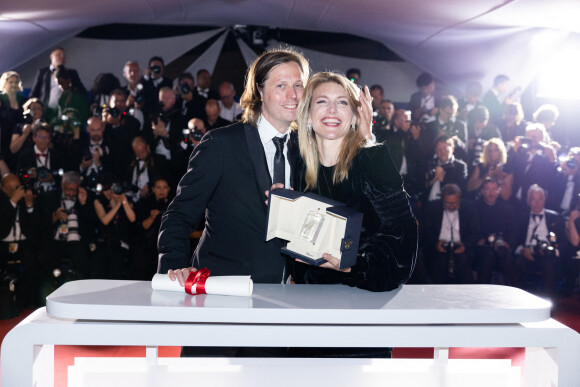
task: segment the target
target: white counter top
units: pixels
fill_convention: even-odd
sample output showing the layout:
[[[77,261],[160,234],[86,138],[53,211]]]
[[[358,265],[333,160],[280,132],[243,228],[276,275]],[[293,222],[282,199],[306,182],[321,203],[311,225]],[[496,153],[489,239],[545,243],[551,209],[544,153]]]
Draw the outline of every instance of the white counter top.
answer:
[[[407,324],[415,325],[436,324],[506,324],[542,321],[550,318],[550,303],[542,299],[516,288],[496,285],[406,285],[399,289],[389,292],[374,293],[342,285],[293,285],[255,284],[252,298],[241,297],[206,295],[191,296],[186,294],[151,290],[149,281],[83,280],[66,283],[47,298],[47,312],[54,317],[80,320],[221,323],[280,324],[336,324],[340,325]]]

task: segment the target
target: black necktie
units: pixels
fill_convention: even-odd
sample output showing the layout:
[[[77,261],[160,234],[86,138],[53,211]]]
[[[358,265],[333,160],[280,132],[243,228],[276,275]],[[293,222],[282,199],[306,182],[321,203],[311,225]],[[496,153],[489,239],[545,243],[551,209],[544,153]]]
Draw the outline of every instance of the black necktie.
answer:
[[[535,222],[537,223],[541,221],[542,221],[543,215],[539,214],[534,214],[532,215]]]
[[[274,159],[274,163],[273,184],[277,183],[281,183],[285,185],[285,158],[283,153],[286,135],[282,137],[274,137],[272,140],[276,148],[276,151]]]

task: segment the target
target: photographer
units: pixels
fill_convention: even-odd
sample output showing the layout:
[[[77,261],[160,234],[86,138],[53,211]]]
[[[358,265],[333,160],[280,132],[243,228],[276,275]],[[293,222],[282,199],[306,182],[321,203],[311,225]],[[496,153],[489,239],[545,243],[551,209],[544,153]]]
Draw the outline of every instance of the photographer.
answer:
[[[456,184],[446,184],[441,191],[442,199],[427,203],[423,219],[420,223],[424,240],[426,262],[432,281],[437,284],[450,283],[457,283],[462,284],[473,283],[472,269],[470,263],[470,256],[479,234],[479,224],[475,208],[469,201],[461,199],[461,190]]]
[[[463,192],[465,190],[467,175],[467,166],[463,161],[455,159],[453,155],[454,147],[454,139],[446,137],[440,137],[436,139],[435,151],[435,155],[429,165],[426,176],[426,180],[428,192],[428,201],[438,200],[441,196],[441,187],[448,184],[456,184]]]
[[[94,219],[92,208],[88,202],[89,194],[84,188],[80,187],[81,182],[80,175],[72,170],[63,174],[61,186],[59,190],[47,192],[39,195],[39,209],[40,245],[44,247],[39,253],[39,260],[44,270],[44,274],[49,276],[53,269],[70,266],[79,278],[87,278],[88,272],[88,253],[90,245],[93,241]]]
[[[23,122],[16,125],[13,131],[10,144],[10,152],[17,157],[17,155],[23,147],[26,148],[31,147],[34,145],[31,134],[34,125],[43,122],[44,106],[40,100],[36,98],[30,98],[23,106],[24,111],[23,114]]]
[[[117,89],[112,92],[108,107],[102,108],[102,120],[105,124],[105,134],[106,142],[111,145],[109,148],[115,175],[122,176],[132,159],[131,144],[134,137],[140,134],[138,121],[133,117],[126,113],[127,92],[122,89]]]
[[[562,160],[558,169],[557,184],[554,190],[554,195],[550,196],[547,206],[549,208],[555,210],[564,216],[566,216],[579,205],[578,196],[580,193],[580,147],[574,147],[568,152],[567,159]]]
[[[155,56],[150,59],[148,63],[148,67],[145,69],[143,77],[141,79],[141,83],[144,85],[151,86],[153,90],[157,93],[161,88],[166,87],[171,88],[173,83],[172,80],[164,76],[164,61],[160,56]]]
[[[507,201],[511,198],[514,178],[513,173],[506,169],[505,165],[507,160],[507,151],[504,142],[499,138],[493,138],[483,143],[483,148],[479,162],[471,172],[467,182],[467,194],[469,198],[477,198],[483,183],[486,178],[492,178],[498,181],[501,188],[501,197]]]
[[[481,189],[481,197],[475,202],[480,228],[477,245],[475,249],[477,276],[477,282],[481,284],[491,283],[492,272],[496,270],[502,273],[508,281],[509,285],[521,287],[520,275],[517,270],[512,250],[516,242],[515,213],[513,207],[500,198],[500,192],[502,188],[497,180],[491,177],[485,177]]]
[[[138,136],[133,139],[132,146],[134,158],[123,175],[125,181],[130,182],[130,189],[125,191],[126,195],[131,197],[131,200],[135,203],[140,199],[148,197],[150,193],[148,189],[154,177],[161,176],[166,176],[167,170],[167,162],[161,155],[152,155],[150,151],[150,147],[143,137]]]
[[[186,72],[179,75],[175,91],[178,97],[178,102],[177,104],[180,108],[180,113],[186,117],[187,120],[204,114],[204,112],[199,105],[194,102],[194,93],[195,83],[192,73]]]
[[[121,279],[125,277],[125,272],[131,258],[131,249],[133,242],[133,224],[137,218],[130,202],[127,198],[122,182],[112,174],[104,174],[101,181],[101,191],[93,201],[94,209],[98,219],[97,224],[97,241],[90,268],[91,278]]]
[[[63,91],[58,101],[57,109],[49,111],[54,115],[51,117],[47,117],[47,121],[52,122],[50,118],[58,120],[67,109],[74,109],[77,113],[77,117],[80,122],[86,122],[86,120],[90,115],[90,107],[87,98],[86,93],[75,86],[73,82],[73,72],[62,66],[55,71],[55,76],[60,89]]]
[[[157,247],[157,239],[162,217],[171,201],[169,184],[163,177],[157,177],[151,183],[151,187],[152,195],[140,199],[135,206],[135,211],[137,219],[137,237],[135,247],[135,252],[129,273],[128,278],[138,280],[151,280],[152,276],[156,273],[158,264]]]
[[[11,173],[2,177],[2,185],[0,193],[0,234],[0,270],[18,278],[16,300],[20,308],[39,305],[37,287],[38,270],[34,245],[36,237],[34,225],[34,207],[35,197],[32,190],[24,188],[20,183],[19,178]]]
[[[46,124],[38,124],[33,127],[33,137],[34,147],[22,150],[19,155],[18,160],[17,169],[21,178],[25,178],[31,183],[33,188],[44,191],[54,190],[57,186],[56,178],[63,165],[62,158],[58,150],[51,149],[52,133],[51,127]],[[27,184],[23,180],[22,184]]]
[[[170,167],[171,175],[167,175],[173,185],[185,171],[186,165],[182,165],[180,155],[184,152],[183,143],[183,129],[187,128],[187,120],[179,111],[176,105],[176,96],[173,90],[169,88],[162,88],[159,92],[160,111],[152,119],[151,125],[154,139],[150,142],[152,147],[152,153],[164,158]]]
[[[542,289],[542,295],[550,298],[553,303],[557,303],[556,282],[556,271],[560,258],[558,245],[565,241],[564,218],[555,212],[545,209],[546,193],[544,189],[536,184],[532,184],[527,191],[527,198],[528,210],[519,214],[518,225],[519,234],[518,239],[519,244],[515,251],[518,263],[525,274],[539,273],[541,277]]]
[[[4,156],[8,164],[12,167],[14,160],[11,160],[11,155],[9,151],[11,136],[16,125],[23,122],[23,106],[26,101],[26,97],[21,94],[22,90],[22,83],[19,73],[12,71],[6,71],[0,77],[0,120],[2,128],[0,132],[0,151]]]
[[[121,89],[127,92],[126,108],[129,110],[133,109],[133,115],[139,122],[140,126],[140,130],[143,130],[146,116],[147,118],[151,112],[156,99],[156,92],[150,84],[141,82],[141,72],[138,62],[134,61],[127,61],[123,69],[123,77],[127,80],[127,85]]]
[[[506,165],[506,169],[512,171],[514,178],[512,203],[517,210],[525,210],[526,198],[526,193],[531,185],[536,184],[542,187],[550,193],[557,186],[555,179],[557,175],[557,169],[555,164],[545,155],[551,153],[543,142],[545,135],[545,130],[542,124],[528,124],[526,128],[526,137],[519,136],[515,137],[513,148],[508,152],[508,160]]]
[[[459,159],[466,160],[466,145],[468,136],[467,132],[467,128],[464,122],[457,119],[458,103],[456,99],[453,95],[447,95],[440,98],[436,119],[430,122],[425,125],[425,131],[430,134],[430,138],[434,139],[441,136],[444,136],[452,139],[454,143],[454,156]]]
[[[89,138],[84,141],[79,142],[76,147],[80,157],[80,162],[77,164],[85,187],[90,190],[95,191],[100,175],[104,173],[111,172],[113,169],[109,147],[104,138],[105,125],[101,118],[96,115],[88,119],[86,128]]]
[[[501,131],[492,123],[490,122],[489,113],[485,106],[478,106],[469,112],[468,117],[468,132],[467,153],[467,157],[465,160],[469,166],[475,166],[479,162],[483,148],[483,143],[487,140],[494,138],[502,139]]]

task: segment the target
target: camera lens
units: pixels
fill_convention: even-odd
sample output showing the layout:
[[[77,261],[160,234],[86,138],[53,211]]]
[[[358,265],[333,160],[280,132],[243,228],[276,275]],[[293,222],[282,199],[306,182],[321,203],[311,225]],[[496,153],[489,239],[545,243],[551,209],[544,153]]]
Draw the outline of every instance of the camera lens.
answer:
[[[187,83],[184,83],[180,85],[180,90],[181,94],[187,94],[191,92],[191,89]]]

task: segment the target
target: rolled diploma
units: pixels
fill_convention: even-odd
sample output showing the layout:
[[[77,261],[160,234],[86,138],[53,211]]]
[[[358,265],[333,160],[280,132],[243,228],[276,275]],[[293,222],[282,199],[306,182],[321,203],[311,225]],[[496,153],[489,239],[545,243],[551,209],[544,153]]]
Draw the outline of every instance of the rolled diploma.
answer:
[[[253,282],[250,276],[211,276],[206,279],[205,288],[207,294],[237,296],[243,296],[248,297],[252,295],[253,289]],[[155,274],[151,282],[153,290],[181,292],[185,293],[185,288],[179,284],[178,280],[172,281],[167,274]]]

